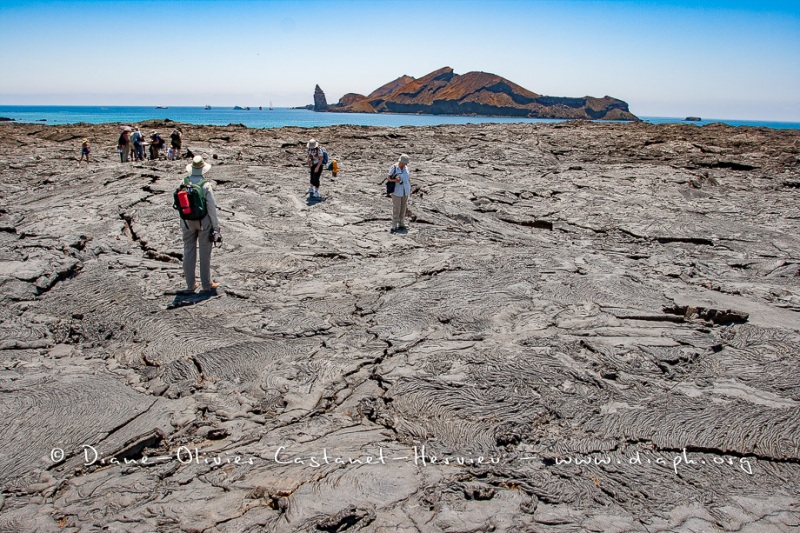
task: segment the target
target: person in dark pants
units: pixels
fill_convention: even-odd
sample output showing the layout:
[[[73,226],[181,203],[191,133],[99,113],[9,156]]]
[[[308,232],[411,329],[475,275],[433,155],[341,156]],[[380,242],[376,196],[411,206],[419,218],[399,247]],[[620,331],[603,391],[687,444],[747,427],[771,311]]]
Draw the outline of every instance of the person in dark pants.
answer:
[[[133,129],[135,130],[131,136],[131,139],[133,143],[134,153],[134,157],[135,161],[142,161],[145,159],[144,150],[144,138],[138,127]]]
[[[89,142],[88,138],[84,138],[82,141],[80,154],[79,165],[85,156],[88,165],[91,150],[90,149]]]
[[[323,170],[323,154],[322,149],[317,141],[312,138],[307,145],[307,161],[310,171],[310,186],[307,193],[312,197],[316,198],[320,197],[319,191],[321,174]]]
[[[150,156],[151,160],[157,160],[159,156],[159,151],[165,146],[165,141],[162,139],[157,131],[153,131],[150,137],[151,142],[150,145]]]
[[[180,128],[175,128],[170,136],[171,146],[173,152],[173,159],[180,159],[180,155],[182,143],[182,132]]]

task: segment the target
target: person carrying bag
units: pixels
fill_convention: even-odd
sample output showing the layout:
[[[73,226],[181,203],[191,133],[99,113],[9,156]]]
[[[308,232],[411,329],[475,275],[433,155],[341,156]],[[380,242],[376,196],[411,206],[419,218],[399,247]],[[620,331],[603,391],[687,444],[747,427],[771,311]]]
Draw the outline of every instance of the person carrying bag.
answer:
[[[393,209],[391,233],[404,232],[408,229],[405,222],[407,211],[408,201],[411,191],[408,166],[410,160],[407,155],[402,154],[396,164],[391,167],[389,175],[387,178],[387,193],[392,199]]]

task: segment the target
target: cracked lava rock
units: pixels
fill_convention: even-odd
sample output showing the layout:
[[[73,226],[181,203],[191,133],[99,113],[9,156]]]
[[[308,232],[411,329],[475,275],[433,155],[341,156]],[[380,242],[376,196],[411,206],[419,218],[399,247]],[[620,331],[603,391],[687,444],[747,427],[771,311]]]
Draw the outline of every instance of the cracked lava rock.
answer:
[[[499,124],[390,128],[349,126],[267,129],[182,125],[185,147],[209,159],[225,243],[213,253],[212,270],[221,287],[213,294],[183,296],[180,232],[172,195],[187,161],[118,162],[115,125],[51,126],[3,123],[0,133],[0,531],[582,531],[795,531],[800,524],[800,207],[800,132],[729,126],[567,123]],[[408,234],[390,234],[391,205],[380,182],[401,152],[411,156],[412,218]],[[313,136],[341,163],[338,178],[323,174],[322,202],[306,200],[305,143]],[[78,164],[80,139],[90,138],[92,162]]]

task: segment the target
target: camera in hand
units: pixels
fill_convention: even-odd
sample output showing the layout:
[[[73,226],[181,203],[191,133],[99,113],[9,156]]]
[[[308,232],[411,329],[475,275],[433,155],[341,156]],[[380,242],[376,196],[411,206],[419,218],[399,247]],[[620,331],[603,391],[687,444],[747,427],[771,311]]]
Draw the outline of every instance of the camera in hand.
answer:
[[[212,230],[209,234],[209,240],[213,243],[222,243],[223,239],[222,238],[221,232],[218,230]]]

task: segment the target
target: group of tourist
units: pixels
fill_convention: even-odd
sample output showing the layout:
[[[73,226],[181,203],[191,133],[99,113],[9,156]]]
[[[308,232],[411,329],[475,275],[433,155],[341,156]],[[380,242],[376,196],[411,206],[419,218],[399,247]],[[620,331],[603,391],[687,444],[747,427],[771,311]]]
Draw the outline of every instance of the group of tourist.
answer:
[[[131,161],[145,161],[145,146],[149,147],[149,160],[158,160],[160,156],[160,151],[164,149],[166,143],[157,130],[153,130],[147,143],[144,136],[137,127],[124,126],[118,139],[117,150],[123,163]],[[181,128],[175,128],[170,136],[170,146],[167,151],[167,159],[172,160],[181,159],[181,151],[183,136]],[[81,144],[79,164],[85,159],[89,164],[91,151],[88,138],[83,138]]]
[[[198,186],[204,198],[204,217],[199,220],[187,220],[182,216],[181,225],[184,248],[183,267],[187,291],[193,292],[202,287],[202,291],[211,291],[220,285],[211,278],[211,254],[214,242],[222,241],[212,185],[203,178],[212,166],[200,156],[194,156],[192,162],[185,167],[189,175],[182,182],[183,186]],[[408,165],[411,159],[403,153],[391,167],[387,176],[387,194],[392,200],[392,220],[391,233],[403,233],[407,231],[408,201],[411,191]],[[145,160],[144,147],[149,144],[150,160],[157,160],[165,142],[155,130],[150,134],[150,142],[146,143],[138,127],[124,127],[118,139],[118,151],[122,162]],[[318,141],[312,138],[307,144],[307,164],[310,175],[310,185],[307,192],[310,199],[320,199],[320,182],[327,154]],[[175,128],[170,136],[171,145],[166,156],[171,160],[181,158],[182,132],[180,128]],[[89,162],[90,149],[88,139],[83,138],[81,146],[79,165],[85,159]],[[199,248],[200,284],[196,283],[195,271]],[[336,160],[331,163],[334,177],[338,171]]]
[[[160,155],[160,151],[164,149],[166,145],[165,141],[156,130],[152,131],[149,137],[149,142],[146,142],[144,134],[141,133],[138,127],[129,128],[131,127],[124,126],[118,140],[117,150],[120,155],[120,160],[124,163],[130,161],[145,161],[145,146],[148,146],[149,156],[149,160],[158,160]],[[181,128],[175,128],[170,136],[170,146],[167,151],[167,158],[170,160],[181,158],[181,150],[183,137]]]
[[[212,168],[200,155],[194,157],[192,163],[186,166],[186,171],[191,174],[182,181],[183,186],[190,184],[200,187],[203,192],[205,207],[207,214],[202,220],[181,220],[182,236],[184,250],[182,263],[186,285],[186,291],[192,293],[201,287],[203,291],[210,291],[219,286],[218,282],[213,281],[211,273],[211,255],[214,242],[221,240],[215,200],[211,184],[204,179],[204,174]],[[406,219],[408,212],[408,200],[411,193],[409,170],[410,158],[403,153],[395,164],[391,166],[386,180],[390,185],[387,189],[392,200],[392,222],[391,233],[402,233],[407,231]],[[323,150],[318,141],[311,139],[307,144],[307,163],[310,175],[310,185],[307,193],[310,198],[319,198],[320,180],[323,169]],[[196,284],[196,276],[195,272],[199,247],[200,285]]]

